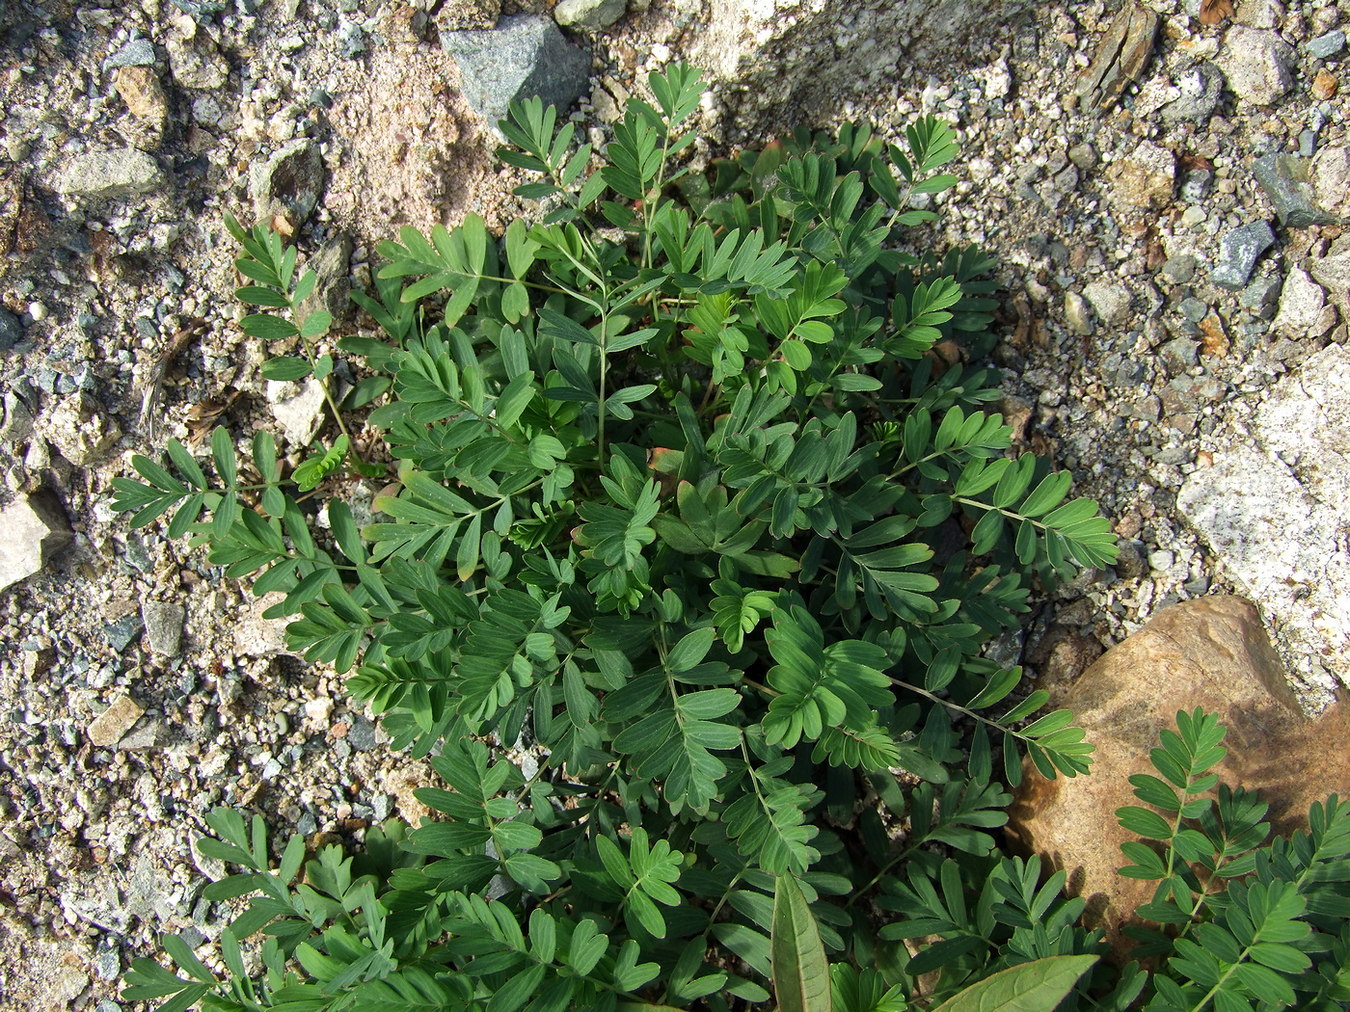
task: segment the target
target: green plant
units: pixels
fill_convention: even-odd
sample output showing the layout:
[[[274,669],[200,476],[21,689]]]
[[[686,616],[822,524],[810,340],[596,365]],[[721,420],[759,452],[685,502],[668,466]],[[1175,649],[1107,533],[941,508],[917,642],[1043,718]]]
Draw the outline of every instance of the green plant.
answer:
[[[1024,723],[1047,702],[1043,691],[1014,700],[1022,675],[981,656],[989,638],[1019,622],[1031,579],[1112,561],[1114,540],[1090,500],[1065,501],[1071,479],[1029,454],[1010,458],[992,369],[947,363],[932,350],[941,341],[977,357],[991,349],[988,261],[970,248],[940,257],[898,249],[903,230],[936,217],[910,200],[952,185],[938,169],[956,153],[950,128],[930,117],[912,125],[901,148],[850,124],[835,138],[805,133],[697,174],[679,159],[693,138],[680,130],[701,96],[697,72],[680,64],[649,78],[654,104],[632,100],[596,172],[593,152],[536,100],[512,106],[502,158],[541,177],[516,192],[548,202],[539,224],[513,223],[498,242],[478,218],[384,244],[375,295],[356,297],[384,334],[340,341],[371,373],[334,412],[366,410],[370,464],[347,457],[362,434],[343,433],[286,479],[271,437],[257,433],[247,474],[224,430],[213,435],[214,482],[181,444],[168,445],[169,469],[138,456],[139,479],[116,479],[116,506],[141,526],[172,509],[171,534],[194,533],[229,577],[252,576],[254,593],[279,592],[291,648],[350,672],[349,690],[380,713],[396,748],[427,756],[446,785],[418,792],[444,819],[386,837],[361,861],[327,851],[306,865],[293,841],[273,874],[261,836],[223,812],[211,823],[243,874],[213,888],[216,899],[263,891],[224,942],[230,981],[213,988],[178,945],[169,950],[197,984],[138,963],[132,988],[224,1008],[610,1008],[637,1001],[721,1009],[767,1001],[774,964],[775,897],[792,924],[809,914],[837,965],[838,1007],[864,1009],[883,978],[879,999],[938,1004],[988,973],[1064,953],[1031,942],[996,965],[953,959],[940,989],[918,996],[907,948],[874,932],[874,903],[952,881],[944,854],[974,867],[987,860],[1008,799],[994,771],[1016,784],[1025,753],[1044,776],[1086,772],[1091,750],[1064,710]],[[295,316],[311,280],[274,235],[234,224],[253,336],[301,343],[304,355],[276,360],[268,375],[327,377],[320,322]],[[384,458],[396,483],[362,528],[341,493]],[[260,978],[239,959],[236,940],[265,927]],[[532,750],[539,768],[528,776],[482,741]],[[330,535],[311,531],[319,500]],[[1025,900],[1027,867],[1010,886]]]
[[[1117,814],[1123,827],[1151,842],[1124,843],[1123,852],[1133,863],[1121,869],[1123,876],[1159,882],[1153,900],[1137,908],[1136,915],[1154,926],[1129,926],[1124,930],[1139,943],[1133,954],[1159,963],[1144,993],[1147,1009],[1196,1011],[1262,1008],[1338,1009],[1350,996],[1350,815],[1335,794],[1310,808],[1307,830],[1269,841],[1268,805],[1252,792],[1219,783],[1212,769],[1227,754],[1221,743],[1227,732],[1216,716],[1199,710],[1177,713],[1177,731],[1164,730],[1150,758],[1157,773],[1131,776],[1137,798],[1148,806],[1122,807]]]

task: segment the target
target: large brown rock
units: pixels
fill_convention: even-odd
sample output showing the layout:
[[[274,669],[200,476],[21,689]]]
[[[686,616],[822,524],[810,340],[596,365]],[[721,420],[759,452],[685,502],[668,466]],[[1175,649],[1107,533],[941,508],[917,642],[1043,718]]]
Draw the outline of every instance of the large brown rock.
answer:
[[[1153,883],[1119,877],[1115,871],[1125,863],[1119,845],[1133,837],[1118,826],[1115,813],[1120,806],[1136,804],[1128,776],[1153,771],[1148,756],[1161,730],[1174,725],[1176,712],[1200,707],[1217,714],[1228,729],[1226,758],[1217,768],[1223,783],[1261,791],[1276,832],[1284,834],[1304,824],[1309,805],[1331,793],[1350,794],[1350,716],[1340,704],[1315,721],[1302,714],[1254,605],[1240,597],[1214,596],[1173,605],[1100,658],[1071,686],[1057,693],[1053,705],[1070,708],[1096,748],[1091,776],[1047,781],[1029,771],[1011,809],[1007,835],[1018,849],[1037,853],[1068,872],[1070,891],[1087,898],[1089,919],[1106,928],[1110,942],[1122,951],[1120,928],[1152,894]]]

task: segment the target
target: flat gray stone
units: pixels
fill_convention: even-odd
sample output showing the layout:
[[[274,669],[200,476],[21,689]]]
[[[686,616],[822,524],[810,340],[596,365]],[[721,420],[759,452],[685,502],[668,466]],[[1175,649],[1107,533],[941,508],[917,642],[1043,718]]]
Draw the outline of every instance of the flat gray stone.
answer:
[[[142,151],[130,147],[92,151],[73,157],[59,171],[55,180],[55,190],[67,196],[94,200],[122,198],[149,194],[164,184],[165,175],[154,158]]]
[[[153,43],[147,39],[135,39],[125,45],[116,53],[109,56],[102,65],[105,71],[124,66],[153,66],[156,61],[156,53]]]
[[[1178,496],[1178,510],[1208,543],[1228,575],[1258,604],[1276,634],[1277,645],[1292,670],[1310,685],[1329,691],[1350,680],[1350,549],[1345,540],[1345,504],[1350,494],[1350,349],[1331,344],[1280,381],[1257,413],[1251,438],[1213,452],[1213,467],[1202,467],[1189,475]]]
[[[1309,161],[1291,154],[1270,154],[1254,160],[1252,167],[1253,174],[1270,201],[1281,224],[1293,228],[1305,228],[1317,225],[1334,224],[1338,219],[1317,205],[1313,188],[1309,180]]]
[[[184,622],[186,617],[186,610],[183,605],[172,602],[147,601],[142,604],[141,614],[149,647],[152,652],[166,657],[177,657],[181,652]]]
[[[1337,29],[1311,40],[1305,44],[1305,50],[1311,56],[1318,59],[1328,59],[1336,56],[1342,52],[1346,44],[1346,34],[1343,30]]]
[[[1273,322],[1274,329],[1295,339],[1318,333],[1326,302],[1326,293],[1304,270],[1292,268],[1285,279],[1279,298],[1278,309]]]
[[[597,30],[610,26],[625,15],[627,7],[627,0],[561,0],[554,9],[553,14],[558,24],[566,27],[589,30]]]
[[[8,351],[23,338],[24,330],[21,322],[15,314],[0,306],[0,352]]]
[[[52,556],[73,540],[68,524],[60,509],[49,495],[38,493],[17,499],[0,512],[0,582],[0,592],[40,572]]]
[[[474,110],[492,125],[506,117],[510,101],[539,96],[545,105],[553,105],[563,112],[579,98],[587,86],[591,59],[585,52],[567,41],[551,18],[540,15],[522,15],[503,18],[495,29],[440,32],[441,47],[455,59],[460,71],[462,93]]]
[[[1240,289],[1246,285],[1259,258],[1276,240],[1276,236],[1270,224],[1264,221],[1256,221],[1229,231],[1221,240],[1219,261],[1212,268],[1211,279],[1216,285],[1233,290]]]

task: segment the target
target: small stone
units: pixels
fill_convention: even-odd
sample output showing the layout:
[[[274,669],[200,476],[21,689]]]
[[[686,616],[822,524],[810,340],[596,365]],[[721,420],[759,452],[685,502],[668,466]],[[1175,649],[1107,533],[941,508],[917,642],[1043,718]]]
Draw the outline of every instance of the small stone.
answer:
[[[1308,168],[1308,177],[1318,206],[1338,218],[1350,218],[1350,147],[1327,147],[1317,152]]]
[[[427,5],[436,7],[435,16],[436,26],[442,31],[455,31],[469,29],[491,29],[495,27],[501,12],[501,0],[447,0],[439,5]]]
[[[1338,79],[1326,69],[1319,69],[1315,75],[1310,90],[1315,98],[1322,101],[1329,100],[1337,94],[1339,86]]]
[[[590,60],[588,55],[565,39],[552,19],[542,15],[520,15],[503,18],[495,29],[487,30],[443,31],[439,34],[442,46],[455,60],[460,70],[463,95],[477,113],[492,126],[507,115],[509,102],[538,95],[545,105],[553,105],[565,112],[587,89]]]
[[[1162,107],[1161,114],[1166,122],[1173,123],[1185,121],[1199,123],[1206,121],[1213,114],[1221,99],[1225,81],[1222,72],[1212,63],[1205,62],[1197,64],[1181,73],[1175,83],[1180,96]]]
[[[1117,327],[1125,323],[1130,317],[1131,294],[1124,285],[1098,280],[1089,283],[1084,287],[1083,294],[1101,321],[1108,326]]]
[[[15,314],[0,306],[0,352],[8,351],[24,338],[24,330],[22,323]]]
[[[327,172],[318,146],[309,138],[300,138],[289,142],[265,161],[253,164],[249,178],[249,190],[257,220],[267,222],[276,215],[284,215],[294,228],[298,228],[310,215],[317,205],[327,180]]]
[[[132,148],[95,150],[72,158],[62,168],[54,181],[57,192],[72,197],[82,197],[97,200],[146,195],[163,185],[165,177],[157,162],[145,152]]]
[[[1208,358],[1224,357],[1229,352],[1230,342],[1220,317],[1216,315],[1209,315],[1198,324],[1202,336],[1201,345],[1204,355]]]
[[[93,966],[95,976],[103,980],[116,980],[121,972],[120,956],[116,948],[110,947],[101,950],[96,953]]]
[[[307,719],[317,725],[324,726],[329,725],[334,708],[333,700],[326,696],[319,696],[306,701],[304,709]]]
[[[1158,209],[1171,202],[1175,183],[1175,158],[1171,152],[1148,141],[1142,141],[1122,160],[1113,164],[1107,174],[1112,184],[1112,194],[1116,201],[1129,207]]]
[[[92,744],[97,747],[106,748],[116,746],[143,715],[145,710],[125,693],[119,693],[106,710],[89,725],[87,733]]]
[[[1181,199],[1188,204],[1195,205],[1207,198],[1213,188],[1215,178],[1215,174],[1212,170],[1200,169],[1188,170],[1184,175],[1179,192]]]
[[[1325,60],[1339,55],[1345,47],[1346,41],[1346,34],[1343,30],[1337,29],[1311,40],[1305,44],[1305,49],[1309,55],[1317,59]]]
[[[153,66],[156,61],[156,54],[152,41],[145,39],[135,39],[124,46],[115,54],[109,56],[103,63],[104,71],[131,66]]]
[[[1197,258],[1190,254],[1177,254],[1168,258],[1162,266],[1161,271],[1166,278],[1175,284],[1183,284],[1189,282],[1194,275],[1197,265]]]
[[[124,653],[127,649],[140,635],[143,628],[141,616],[135,612],[131,612],[111,622],[104,624],[104,633],[111,647],[119,654]]]
[[[158,77],[152,69],[138,65],[118,67],[113,76],[114,88],[132,114],[154,126],[162,126],[168,112],[167,98]]]
[[[36,493],[16,500],[0,512],[0,574],[0,591],[40,572],[48,561],[73,540],[68,524],[61,510],[52,497],[43,493]]]
[[[1273,206],[1280,223],[1292,228],[1303,228],[1334,223],[1336,219],[1315,205],[1313,188],[1309,181],[1309,164],[1307,160],[1289,154],[1270,154],[1253,161],[1252,172]]]
[[[1255,315],[1263,319],[1270,319],[1274,314],[1276,304],[1280,295],[1281,283],[1279,276],[1259,277],[1243,289],[1239,299],[1240,304]]]
[[[1151,54],[1160,20],[1156,13],[1138,4],[1131,2],[1124,5],[1115,16],[1098,46],[1090,65],[1080,75],[1076,90],[1083,106],[1100,113],[1111,108],[1130,83],[1140,79]]]
[[[42,435],[55,446],[66,460],[78,467],[85,467],[103,460],[122,434],[116,420],[90,395],[80,391],[63,398],[49,414],[40,419],[38,427]]]
[[[147,601],[142,604],[141,612],[149,648],[154,653],[169,657],[177,657],[181,652],[183,628],[186,617],[186,610],[183,605],[171,602]]]
[[[311,376],[299,383],[276,381],[268,381],[266,388],[267,398],[283,435],[292,448],[308,447],[321,425],[325,401],[323,384]]]
[[[169,34],[166,41],[171,72],[175,81],[183,88],[214,91],[224,88],[229,78],[229,66],[211,39],[189,19],[183,19],[182,28]]]
[[[555,21],[561,26],[595,31],[610,26],[626,14],[627,0],[561,0],[553,10]]]
[[[1228,29],[1223,49],[1216,61],[1224,73],[1230,89],[1241,99],[1262,106],[1270,105],[1285,95],[1294,84],[1290,68],[1294,61],[1293,51],[1274,30],[1254,29],[1238,25]]]
[[[1212,269],[1211,280],[1220,287],[1236,290],[1246,285],[1259,258],[1277,239],[1270,224],[1265,221],[1257,221],[1235,228],[1223,236],[1220,245],[1219,260]]]
[[[1070,291],[1065,293],[1064,304],[1065,320],[1072,332],[1081,335],[1087,335],[1093,333],[1093,326],[1088,303],[1081,294]]]
[[[1209,306],[1202,300],[1192,295],[1178,302],[1177,307],[1178,313],[1189,322],[1197,324],[1209,314]]]
[[[1346,312],[1350,312],[1350,235],[1343,235],[1335,240],[1324,255],[1310,264],[1310,272],[1313,278],[1330,292]]]
[[[363,717],[358,715],[353,722],[347,734],[346,739],[356,751],[368,751],[375,747],[375,724]]]
[[[1276,330],[1295,339],[1306,336],[1318,336],[1314,332],[1318,325],[1326,302],[1326,293],[1305,271],[1295,268],[1290,270],[1280,293],[1278,309],[1272,325]]]
[[[336,323],[349,314],[351,304],[349,296],[351,288],[349,273],[351,257],[354,245],[349,236],[341,235],[325,244],[306,266],[315,272],[316,282],[314,290],[299,306],[299,313],[302,318],[317,310],[327,311]]]

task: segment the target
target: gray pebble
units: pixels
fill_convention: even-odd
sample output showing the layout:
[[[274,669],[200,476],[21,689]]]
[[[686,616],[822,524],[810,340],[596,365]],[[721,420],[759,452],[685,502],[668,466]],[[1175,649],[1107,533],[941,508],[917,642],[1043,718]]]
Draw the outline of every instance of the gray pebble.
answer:
[[[373,748],[375,744],[375,725],[363,716],[357,716],[353,721],[345,740],[355,749],[359,751],[367,751]]]
[[[23,326],[17,315],[0,306],[0,352],[7,351],[24,338],[24,332]]]
[[[105,624],[104,631],[110,645],[119,653],[123,653],[139,636],[143,627],[141,615],[136,612],[131,612],[114,622]]]
[[[108,57],[102,65],[105,71],[124,66],[153,66],[156,61],[156,55],[153,43],[147,39],[137,39],[128,43],[116,53]]]
[[[1209,314],[1209,306],[1203,301],[1193,295],[1184,299],[1177,305],[1177,309],[1181,316],[1192,323],[1198,323]]]
[[[1346,33],[1342,30],[1338,29],[1327,33],[1308,42],[1305,46],[1307,53],[1315,58],[1325,60],[1339,55],[1345,47],[1346,41]]]
[[[1194,275],[1197,265],[1197,259],[1192,254],[1178,254],[1170,257],[1163,264],[1161,271],[1166,278],[1176,284],[1183,284],[1191,280]]]
[[[1211,276],[1213,282],[1221,287],[1235,290],[1245,286],[1260,256],[1277,240],[1271,224],[1265,221],[1256,221],[1231,230],[1221,239],[1219,259],[1212,269]]]

